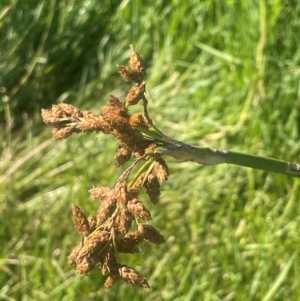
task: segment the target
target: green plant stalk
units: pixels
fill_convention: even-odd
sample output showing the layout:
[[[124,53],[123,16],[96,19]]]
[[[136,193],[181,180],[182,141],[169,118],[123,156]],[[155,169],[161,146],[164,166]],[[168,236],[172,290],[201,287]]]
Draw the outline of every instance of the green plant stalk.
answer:
[[[286,175],[296,177],[300,177],[300,164],[283,161],[271,158],[247,154],[232,151],[215,149],[207,147],[196,147],[174,139],[165,135],[157,127],[156,128],[149,117],[148,121],[151,126],[147,128],[141,127],[136,128],[136,134],[143,139],[152,141],[158,145],[155,149],[148,151],[147,155],[154,156],[161,156],[166,155],[182,161],[190,161],[209,166],[216,165],[224,163],[237,165]]]
[[[174,142],[169,145],[160,146],[155,149],[154,153],[162,155],[167,155],[183,161],[192,161],[201,164],[210,166],[225,163],[231,164],[272,172],[283,174],[295,177],[300,177],[300,164],[292,163],[271,158],[246,154],[232,151],[215,149],[207,147],[197,147],[168,138]]]
[[[128,185],[130,187],[134,186],[133,185],[141,174],[146,171],[150,169],[149,168],[151,169],[151,165],[152,165],[154,161],[155,163],[155,158],[151,158],[151,159],[145,162],[137,172],[134,176],[133,178]]]

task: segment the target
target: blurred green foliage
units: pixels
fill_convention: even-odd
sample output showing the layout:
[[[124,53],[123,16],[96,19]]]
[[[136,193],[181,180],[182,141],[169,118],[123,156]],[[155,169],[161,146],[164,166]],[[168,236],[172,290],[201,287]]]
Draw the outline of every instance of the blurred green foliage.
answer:
[[[150,4],[140,1],[85,0],[59,1],[6,0],[0,3],[0,220],[0,237],[2,244],[0,251],[0,300],[146,300],[300,300],[299,248],[300,232],[299,180],[235,166],[202,167],[191,163],[180,163],[168,158],[172,175],[164,186],[160,204],[155,207],[147,203],[153,215],[152,225],[161,230],[168,242],[160,247],[145,244],[142,255],[122,257],[120,261],[137,268],[148,280],[151,290],[137,289],[121,283],[109,290],[103,288],[103,276],[94,272],[88,277],[76,276],[65,259],[79,239],[72,225],[70,207],[72,202],[81,206],[88,214],[95,211],[98,205],[89,199],[88,190],[94,185],[112,186],[121,171],[115,168],[112,154],[118,147],[112,138],[98,134],[72,136],[67,141],[51,141],[51,130],[41,122],[40,109],[62,101],[99,113],[99,106],[107,102],[109,93],[122,99],[130,87],[117,73],[116,64],[125,64],[129,55],[128,45],[132,43],[144,59],[148,70],[147,85],[150,114],[158,128],[174,138],[198,145],[225,148],[299,162],[300,54],[299,42],[300,22],[300,0],[251,0],[157,1]]]

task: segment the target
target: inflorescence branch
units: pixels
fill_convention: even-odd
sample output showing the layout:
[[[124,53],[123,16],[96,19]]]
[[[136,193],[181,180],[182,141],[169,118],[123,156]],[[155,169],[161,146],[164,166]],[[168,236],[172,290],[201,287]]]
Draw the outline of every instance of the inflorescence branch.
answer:
[[[136,286],[149,287],[145,278],[136,270],[118,262],[117,253],[140,253],[139,246],[143,241],[156,244],[161,244],[165,242],[164,237],[154,228],[148,224],[152,217],[150,212],[138,197],[143,187],[153,204],[157,204],[160,193],[160,184],[168,179],[168,168],[166,163],[159,152],[155,152],[156,147],[171,143],[171,139],[158,130],[153,124],[147,109],[148,101],[145,95],[145,80],[146,72],[141,58],[131,45],[129,66],[117,65],[119,72],[124,79],[136,83],[128,92],[125,102],[121,102],[118,98],[111,95],[109,99],[109,105],[102,106],[102,114],[98,115],[88,111],[81,111],[73,105],[62,103],[55,105],[49,110],[42,109],[42,116],[45,123],[53,127],[53,139],[65,139],[74,133],[87,132],[102,132],[106,134],[112,134],[119,142],[120,146],[116,154],[116,166],[120,166],[134,157],[134,163],[124,171],[119,178],[114,188],[102,187],[95,187],[89,190],[91,197],[101,201],[96,214],[87,216],[80,207],[74,204],[72,206],[72,217],[74,225],[81,236],[80,241],[68,257],[69,265],[75,265],[77,274],[85,275],[98,267],[106,277],[105,286],[110,287],[119,279]],[[144,112],[130,115],[129,106],[136,105],[142,100]],[[131,178],[131,172],[138,163],[142,165]]]

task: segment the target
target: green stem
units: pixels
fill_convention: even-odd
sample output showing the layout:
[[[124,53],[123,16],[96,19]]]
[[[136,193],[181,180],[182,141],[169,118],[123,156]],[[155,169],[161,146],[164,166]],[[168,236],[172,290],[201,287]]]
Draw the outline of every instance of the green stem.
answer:
[[[225,163],[237,165],[267,171],[283,174],[295,177],[300,177],[300,164],[292,163],[271,158],[247,154],[231,151],[214,149],[206,147],[196,147],[176,140],[165,135],[152,124],[152,128],[140,128],[139,132],[143,139],[151,140],[159,146],[153,150],[153,154],[162,155],[167,155],[183,161],[191,161],[206,165],[215,165]]]
[[[283,174],[295,177],[300,177],[300,164],[292,163],[271,158],[252,155],[236,152],[224,150],[213,149],[206,147],[199,148],[177,141],[176,144],[168,145],[155,149],[155,153],[162,155],[167,155],[183,161],[191,161],[206,165],[215,165],[225,163],[237,165],[267,171]]]
[[[150,167],[155,160],[154,156],[153,158],[150,159],[145,162],[137,172],[134,176],[133,178],[128,185],[130,187],[134,186],[133,185],[141,174],[150,168]]]

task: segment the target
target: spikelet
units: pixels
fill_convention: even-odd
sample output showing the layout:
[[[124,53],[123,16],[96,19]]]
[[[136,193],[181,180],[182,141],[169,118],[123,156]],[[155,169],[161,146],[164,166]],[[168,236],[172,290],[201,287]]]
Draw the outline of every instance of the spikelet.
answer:
[[[138,52],[134,49],[133,45],[129,45],[130,47],[130,58],[129,67],[130,67],[132,71],[136,72],[140,75],[140,79],[143,80],[146,74],[146,71],[144,67],[143,61]]]
[[[139,218],[143,221],[148,221],[152,219],[151,217],[151,213],[149,211],[145,206],[143,203],[136,199],[133,199],[128,201],[127,207],[129,211],[134,217],[138,217]]]
[[[109,275],[106,279],[104,284],[105,285],[103,286],[108,288],[113,286],[120,278],[119,274],[115,275]]]
[[[124,235],[130,230],[133,218],[133,217],[129,210],[125,207],[121,210],[121,211],[116,220],[114,227],[116,233],[121,233],[119,234]]]
[[[120,147],[117,152],[116,157],[116,166],[119,167],[121,166],[131,158],[132,151],[128,148],[122,147]]]
[[[105,199],[111,190],[110,188],[106,187],[95,187],[89,190],[90,194],[93,197],[91,198],[98,199],[103,199],[101,200]]]
[[[61,128],[53,128],[52,131],[52,136],[54,140],[60,140],[65,139],[72,135],[74,133],[78,132],[75,128],[71,127],[65,127]]]
[[[159,181],[159,182],[163,182],[167,181],[169,173],[168,167],[164,159],[163,158],[159,158],[155,164],[153,169],[152,172],[154,176],[156,176]]]
[[[149,225],[145,224],[139,224],[138,226],[138,230],[141,234],[143,237],[145,241],[150,242],[156,244],[160,244],[165,243],[165,239],[164,238],[156,229]]]
[[[116,259],[115,249],[112,243],[108,243],[110,244],[105,248],[101,254],[100,254],[98,263],[97,264],[101,269],[102,270],[102,274],[105,275],[110,274],[117,262],[117,257]]]
[[[72,216],[73,222],[75,227],[82,236],[88,236],[90,233],[90,226],[88,220],[83,212],[80,207],[75,205],[76,204],[72,204]]]
[[[122,180],[119,180],[116,185],[114,190],[117,198],[117,202],[118,204],[121,208],[127,205],[127,204],[129,193],[127,186]]]
[[[130,68],[130,67],[122,65],[117,65],[118,70],[121,75],[125,81],[131,81],[136,82],[137,78],[138,78],[135,72],[133,72]]]
[[[140,251],[139,247],[138,246],[141,242],[143,239],[143,235],[138,231],[128,232],[124,237],[118,237],[116,240],[116,246],[118,251],[122,253],[139,253]]]
[[[95,215],[90,215],[88,218],[88,220],[90,228],[90,232],[92,233],[96,228],[97,224],[97,220]]]
[[[146,71],[144,67],[142,59],[139,54],[135,51],[132,45],[130,45],[131,50],[130,53],[130,57],[129,66],[117,65],[119,72],[123,78],[127,81],[132,81],[139,84],[142,83],[146,75]]]
[[[90,236],[88,237],[78,255],[77,260],[81,261],[84,257],[89,257],[93,255],[97,254],[104,250],[104,249],[107,245],[108,241],[110,237],[110,232],[104,231],[97,231],[99,232],[95,232]]]
[[[135,105],[143,98],[145,91],[145,82],[142,82],[140,85],[132,87],[129,91],[126,97],[126,107],[130,106],[131,105]]]
[[[94,261],[92,256],[87,256],[82,258],[81,259],[81,260],[77,262],[76,271],[77,274],[81,275],[85,275],[89,273],[90,271],[94,269],[95,265],[95,261]]]
[[[117,200],[112,196],[112,197],[104,199],[101,203],[97,211],[97,226],[99,226],[103,224],[113,213],[116,209]]]
[[[135,286],[138,286],[148,288],[150,287],[148,283],[144,277],[134,269],[125,265],[118,265],[118,271],[121,278],[123,280]]]
[[[57,105],[53,105],[51,109],[49,110],[42,109],[42,117],[44,122],[49,125],[53,126],[52,133],[53,138],[57,140],[60,139],[64,139],[68,137],[74,133],[84,132],[101,131],[106,132],[107,124],[102,117],[90,112],[86,111],[81,112],[78,108],[72,105],[64,103],[61,103]]]
[[[130,126],[134,129],[141,128],[139,127],[149,128],[150,126],[144,115],[145,114],[140,113],[136,113],[132,115],[129,120]]]
[[[146,192],[150,198],[150,199],[153,204],[157,204],[159,199],[160,191],[160,185],[158,179],[155,175],[151,174],[149,174],[146,181],[144,185],[146,189]]]

